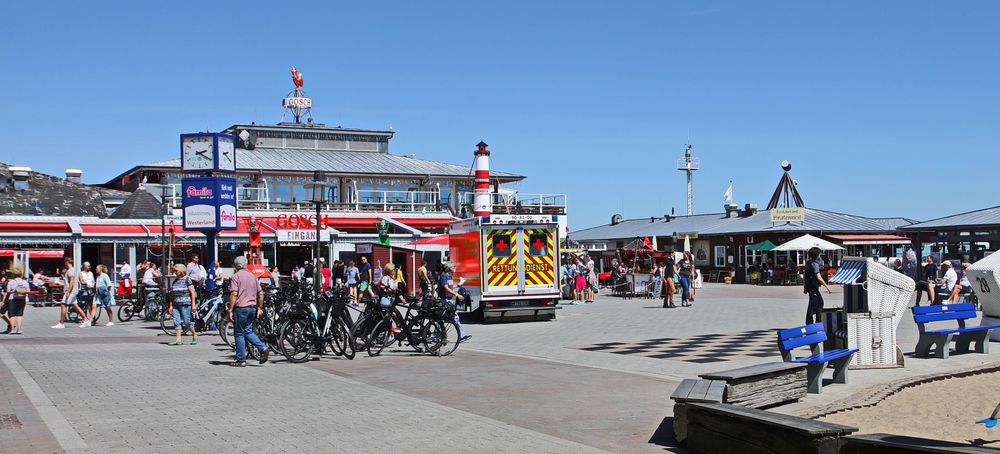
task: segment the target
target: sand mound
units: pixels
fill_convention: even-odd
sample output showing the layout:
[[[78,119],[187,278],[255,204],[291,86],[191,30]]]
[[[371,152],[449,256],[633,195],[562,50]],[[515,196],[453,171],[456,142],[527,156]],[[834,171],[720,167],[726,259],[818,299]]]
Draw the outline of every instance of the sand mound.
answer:
[[[819,420],[859,427],[861,433],[886,433],[967,443],[988,447],[1000,448],[1000,426],[993,429],[988,429],[974,421],[989,417],[1000,400],[1000,373],[987,373],[959,378],[951,378],[919,385],[901,391],[870,407],[851,410],[826,416]]]

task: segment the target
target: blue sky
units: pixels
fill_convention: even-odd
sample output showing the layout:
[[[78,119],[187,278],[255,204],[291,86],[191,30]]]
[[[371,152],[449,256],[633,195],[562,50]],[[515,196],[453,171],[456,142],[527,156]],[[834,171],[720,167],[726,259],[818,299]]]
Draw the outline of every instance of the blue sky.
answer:
[[[281,115],[280,100],[291,88],[289,65],[302,71],[317,121],[346,127],[395,129],[392,152],[462,164],[471,163],[474,146],[481,139],[490,144],[496,168],[528,175],[521,192],[568,193],[571,230],[606,223],[614,212],[634,218],[685,210],[685,177],[674,169],[689,135],[704,169],[695,175],[695,212],[720,212],[728,180],[734,180],[736,202],[764,205],[780,176],[779,161],[789,159],[807,206],[873,216],[906,216],[922,220],[998,204],[994,181],[1000,159],[1000,77],[1000,3],[986,1],[782,2],[640,1],[489,2],[285,2],[176,2],[4,2],[0,7],[0,123],[3,133],[0,160],[59,175],[67,167],[83,168],[85,182],[101,183],[136,164],[175,157],[178,133],[221,128],[241,122],[275,123]]]

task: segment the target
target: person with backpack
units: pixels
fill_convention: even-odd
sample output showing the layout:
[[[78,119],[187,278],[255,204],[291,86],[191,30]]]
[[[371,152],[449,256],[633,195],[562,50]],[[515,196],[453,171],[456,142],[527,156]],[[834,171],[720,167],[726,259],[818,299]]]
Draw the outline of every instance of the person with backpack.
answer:
[[[822,260],[820,259],[821,249],[817,247],[813,247],[808,251],[809,261],[807,262],[804,274],[804,288],[803,292],[808,295],[808,304],[806,318],[806,325],[822,322],[822,311],[824,304],[823,298],[819,290],[821,284],[826,288],[828,294],[832,292],[828,284],[823,278],[821,270]]]
[[[4,304],[6,312],[3,316],[7,319],[10,326],[10,334],[17,335],[22,335],[22,322],[23,314],[27,299],[27,296],[30,291],[30,285],[28,281],[20,277],[15,277],[14,272],[6,272],[7,283],[4,289],[2,300]]]

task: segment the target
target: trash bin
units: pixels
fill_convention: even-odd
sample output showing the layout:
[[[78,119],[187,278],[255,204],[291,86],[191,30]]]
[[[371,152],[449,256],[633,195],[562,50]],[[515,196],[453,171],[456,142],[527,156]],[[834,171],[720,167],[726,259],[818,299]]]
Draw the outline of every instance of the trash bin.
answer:
[[[848,257],[843,260],[841,268],[829,279],[831,283],[845,285],[845,310],[847,317],[847,344],[849,348],[857,348],[860,352],[852,358],[851,368],[885,368],[902,366],[902,356],[896,345],[896,330],[907,309],[915,287],[914,281],[907,276],[876,263],[872,260],[860,257]]]

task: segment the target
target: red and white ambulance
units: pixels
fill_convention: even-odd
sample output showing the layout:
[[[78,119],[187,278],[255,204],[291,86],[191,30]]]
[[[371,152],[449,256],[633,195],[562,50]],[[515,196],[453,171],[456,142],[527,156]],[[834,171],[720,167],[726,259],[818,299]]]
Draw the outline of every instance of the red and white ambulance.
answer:
[[[449,243],[451,260],[455,268],[454,279],[464,279],[466,288],[472,295],[471,304],[465,308],[484,322],[524,320],[546,320],[554,318],[560,296],[559,271],[560,218],[565,215],[551,214],[492,214],[454,221],[449,226]]]

